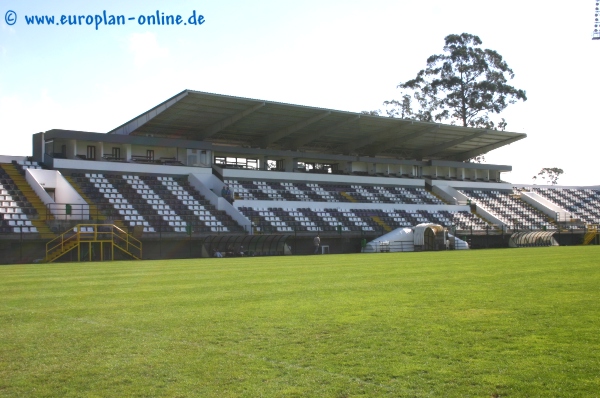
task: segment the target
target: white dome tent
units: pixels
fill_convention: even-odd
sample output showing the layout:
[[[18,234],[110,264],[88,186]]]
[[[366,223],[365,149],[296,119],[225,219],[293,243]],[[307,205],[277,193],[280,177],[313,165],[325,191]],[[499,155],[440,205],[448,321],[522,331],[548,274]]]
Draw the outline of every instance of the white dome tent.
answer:
[[[447,232],[447,230],[438,224],[420,224],[412,228],[398,228],[371,241],[366,244],[362,251],[364,253],[397,252],[427,251],[432,250],[453,249],[460,250],[469,249],[468,243],[460,239]]]

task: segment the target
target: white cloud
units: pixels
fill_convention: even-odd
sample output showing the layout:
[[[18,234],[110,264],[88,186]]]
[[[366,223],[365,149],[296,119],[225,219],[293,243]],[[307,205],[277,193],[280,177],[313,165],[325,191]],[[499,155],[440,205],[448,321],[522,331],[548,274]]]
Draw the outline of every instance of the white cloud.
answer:
[[[161,58],[167,58],[169,54],[168,48],[160,46],[154,33],[148,32],[143,33],[133,33],[129,38],[129,48],[132,52],[134,56],[134,64],[138,67],[143,67],[151,61],[157,60]]]

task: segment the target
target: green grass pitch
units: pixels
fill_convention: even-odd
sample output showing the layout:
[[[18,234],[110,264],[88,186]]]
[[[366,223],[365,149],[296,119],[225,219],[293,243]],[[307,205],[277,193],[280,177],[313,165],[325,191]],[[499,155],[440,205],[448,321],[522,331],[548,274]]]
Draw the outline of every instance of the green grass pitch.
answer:
[[[591,397],[600,395],[600,246],[413,253],[369,254],[26,265],[0,267],[0,397],[142,397],[157,396],[180,397],[440,397]]]

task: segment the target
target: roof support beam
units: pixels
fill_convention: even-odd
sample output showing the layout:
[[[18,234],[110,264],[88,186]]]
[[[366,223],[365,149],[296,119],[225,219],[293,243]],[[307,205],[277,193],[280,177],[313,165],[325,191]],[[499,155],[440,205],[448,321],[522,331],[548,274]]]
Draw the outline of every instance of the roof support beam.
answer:
[[[484,131],[475,133],[465,137],[463,137],[434,146],[428,149],[421,152],[421,155],[425,157],[438,153],[444,150],[452,147],[479,137],[488,133],[485,129]]]
[[[342,153],[350,153],[358,149],[372,144],[379,141],[392,137],[396,135],[405,129],[408,125],[412,125],[414,123],[411,121],[403,124],[399,126],[381,131],[375,134],[372,134],[362,139],[354,141],[345,145],[342,149]]]
[[[242,111],[234,115],[230,116],[215,123],[209,126],[205,129],[199,135],[199,139],[203,140],[210,137],[214,135],[220,131],[254,112],[266,105],[267,103],[263,102],[257,104]]]
[[[125,135],[129,135],[167,110],[171,107],[175,105],[189,94],[189,90],[185,90],[153,108],[145,113],[130,121],[108,132],[108,134]]]
[[[297,139],[290,145],[290,149],[294,150],[313,141],[321,136],[329,134],[349,123],[356,121],[360,119],[360,114],[337,124],[326,129],[307,134]]]
[[[424,128],[422,129],[396,138],[394,142],[385,146],[386,147],[398,147],[404,155],[402,156],[409,158],[413,157],[420,160],[422,158],[417,154],[413,153],[412,150],[407,150],[402,144],[427,134],[435,132],[440,129],[440,125],[436,125],[436,126]],[[395,145],[400,141],[401,145]]]
[[[416,138],[418,138],[426,134],[431,133],[437,131],[440,127],[440,125],[437,125],[437,126],[425,128],[415,132],[407,134],[397,138],[399,140],[403,142],[406,142]]]
[[[301,129],[322,119],[330,115],[332,111],[328,111],[319,114],[296,124],[283,129],[277,132],[270,134],[263,138],[261,147],[265,148],[269,145]]]
[[[520,140],[525,138],[528,136],[525,134],[521,134],[517,137],[514,137],[479,148],[461,153],[454,156],[448,159],[459,161],[464,161],[489,152],[490,151],[504,146]]]
[[[437,131],[440,127],[440,125],[437,125],[433,127],[429,127],[407,134],[402,136],[396,137],[395,142],[401,142],[402,144],[414,139],[418,138],[426,134],[431,133]],[[394,145],[392,144],[392,146],[396,146]]]

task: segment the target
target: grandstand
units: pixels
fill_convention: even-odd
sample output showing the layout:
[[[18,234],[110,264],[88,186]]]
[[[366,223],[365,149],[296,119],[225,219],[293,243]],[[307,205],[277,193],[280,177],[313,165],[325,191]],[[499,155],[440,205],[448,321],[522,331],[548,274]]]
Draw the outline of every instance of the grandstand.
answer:
[[[45,243],[51,240],[81,238],[75,228],[78,224],[113,225],[148,243],[143,258],[199,256],[211,255],[211,250],[227,251],[244,245],[247,254],[282,254],[287,250],[297,254],[310,252],[310,238],[319,232],[333,253],[358,251],[362,238],[375,238],[400,227],[412,227],[422,223],[436,223],[469,241],[474,246],[508,246],[508,236],[519,231],[554,231],[562,244],[589,243],[598,239],[589,233],[600,220],[600,188],[514,185],[503,180],[501,175],[512,170],[511,166],[471,163],[469,159],[525,138],[524,134],[390,118],[186,90],[107,133],[97,133],[55,129],[33,135],[33,157],[2,156],[0,174],[1,232],[3,242],[20,242],[21,258],[6,256],[9,260],[29,261],[45,257]],[[222,187],[227,184],[234,197],[233,205],[220,195]],[[4,244],[0,250],[9,251],[14,245]],[[180,247],[184,239],[190,251]],[[91,260],[94,249],[89,246],[88,255]],[[29,258],[23,259],[23,247]]]

